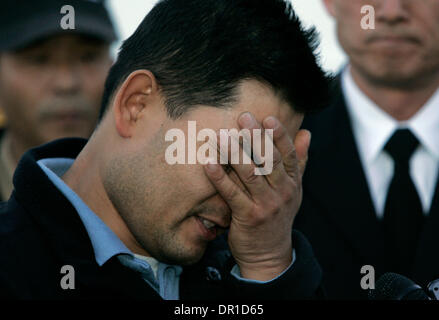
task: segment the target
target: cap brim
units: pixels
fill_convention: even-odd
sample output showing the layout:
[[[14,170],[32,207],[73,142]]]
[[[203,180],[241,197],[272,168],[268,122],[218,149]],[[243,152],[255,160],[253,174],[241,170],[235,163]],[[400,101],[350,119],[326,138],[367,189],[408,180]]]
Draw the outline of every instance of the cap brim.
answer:
[[[9,51],[23,48],[41,39],[47,38],[55,35],[66,34],[80,34],[96,38],[108,43],[115,41],[117,37],[110,21],[105,19],[97,18],[86,13],[83,13],[75,17],[74,29],[63,29],[61,26],[61,20],[62,16],[58,14],[57,15],[51,14],[44,16],[39,16],[37,20],[33,19],[27,21],[2,32],[0,36],[0,51]]]

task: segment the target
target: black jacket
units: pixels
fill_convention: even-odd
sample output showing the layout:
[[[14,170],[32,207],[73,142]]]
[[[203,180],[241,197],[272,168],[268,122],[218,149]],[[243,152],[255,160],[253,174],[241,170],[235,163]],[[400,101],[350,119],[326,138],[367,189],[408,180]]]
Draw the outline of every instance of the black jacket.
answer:
[[[22,157],[14,176],[15,189],[9,201],[1,204],[0,213],[0,297],[30,299],[84,299],[107,298],[132,298],[156,300],[161,298],[137,273],[123,266],[115,256],[100,268],[95,261],[94,253],[89,237],[77,213],[70,203],[51,182],[36,163],[39,159],[57,157],[75,158],[87,141],[80,139],[62,139],[29,151]],[[207,300],[212,299],[312,299],[320,296],[321,272],[307,241],[299,232],[293,232],[293,238],[297,259],[292,269],[271,283],[264,285],[247,284],[239,281],[229,274],[233,263],[224,238],[220,238],[211,243],[202,260],[198,264],[183,269],[180,285],[180,298],[184,300],[193,299]],[[75,290],[63,290],[60,285],[61,269],[63,265],[72,265],[75,271]],[[207,267],[214,267],[219,273],[207,271]]]
[[[362,266],[371,265],[375,267],[377,279],[382,273],[391,271],[386,266],[386,259],[391,258],[391,253],[382,251],[383,243],[379,222],[377,218],[354,138],[340,82],[338,79],[334,84],[332,105],[320,113],[306,117],[303,127],[312,131],[312,141],[309,153],[309,159],[303,181],[304,195],[302,206],[295,223],[295,228],[303,232],[310,242],[323,271],[323,284],[329,298],[365,299],[368,292],[361,289],[360,282],[363,276],[360,272]],[[430,214],[426,222],[418,247],[414,272],[408,276],[424,286],[430,281],[439,277],[439,255],[437,255],[437,231],[439,227],[439,185],[437,185],[435,195]]]

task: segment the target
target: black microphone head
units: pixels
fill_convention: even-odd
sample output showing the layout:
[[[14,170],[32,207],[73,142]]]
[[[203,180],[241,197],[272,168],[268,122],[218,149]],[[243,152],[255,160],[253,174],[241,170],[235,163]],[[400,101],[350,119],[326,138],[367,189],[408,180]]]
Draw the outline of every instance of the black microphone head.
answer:
[[[425,293],[420,286],[416,284],[411,280],[401,275],[394,273],[387,273],[382,276],[379,279],[376,283],[376,287],[374,290],[370,290],[368,295],[370,300],[429,300],[429,297]]]

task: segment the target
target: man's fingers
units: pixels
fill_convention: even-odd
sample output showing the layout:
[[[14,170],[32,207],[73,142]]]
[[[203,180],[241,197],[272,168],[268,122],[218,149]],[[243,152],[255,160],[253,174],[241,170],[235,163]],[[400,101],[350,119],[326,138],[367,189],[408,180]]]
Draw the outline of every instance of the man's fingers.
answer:
[[[259,175],[265,176],[267,181],[273,186],[282,182],[285,174],[282,161],[282,156],[273,144],[273,136],[271,130],[265,130],[254,118],[250,113],[244,113],[239,119],[240,127],[252,130],[252,154],[254,162],[259,166],[257,169]],[[247,121],[242,121],[247,116],[252,118],[253,125]]]
[[[216,160],[210,159],[206,165],[204,165],[205,172],[208,178],[213,185],[221,196],[227,203],[232,211],[239,211],[243,210],[249,206],[250,200],[246,194],[240,188],[236,183],[234,183],[224,170],[222,166],[216,163]]]
[[[300,130],[297,134],[295,138],[294,142],[298,164],[299,172],[301,177],[303,176],[308,158],[308,152],[311,140],[311,133],[307,130]]]
[[[254,139],[257,132],[261,133],[262,127],[256,120],[251,113],[245,112],[239,116],[238,121],[241,128],[248,131],[249,135],[244,139],[243,144],[243,148],[249,157],[252,157],[255,164],[259,165],[262,161],[262,145],[259,140],[259,143],[255,143]]]
[[[264,196],[267,194],[268,185],[265,179],[261,176],[255,173],[256,166],[251,159],[251,150],[246,150],[246,146],[241,146],[237,137],[227,135],[225,132],[221,131],[219,137],[220,150],[221,154],[220,158],[224,159],[227,158],[228,163],[236,173],[239,179],[252,198]],[[241,153],[243,157],[242,162],[239,161]]]
[[[275,149],[279,151],[283,164],[283,168],[289,176],[293,177],[299,174],[296,151],[295,145],[293,143],[286,129],[280,122],[277,118],[271,116],[262,121],[265,129],[273,129],[273,141]]]

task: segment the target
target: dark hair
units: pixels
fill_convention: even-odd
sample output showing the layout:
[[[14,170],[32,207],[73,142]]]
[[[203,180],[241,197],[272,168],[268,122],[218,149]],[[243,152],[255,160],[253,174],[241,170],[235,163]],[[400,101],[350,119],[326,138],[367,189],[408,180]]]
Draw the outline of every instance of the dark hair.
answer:
[[[100,118],[102,117],[116,90],[131,73],[140,69],[150,70],[155,76],[165,100],[168,115],[174,119],[184,114],[189,108],[201,105],[224,107],[235,101],[237,84],[243,79],[256,79],[268,84],[299,112],[307,112],[322,108],[327,104],[329,78],[318,65],[315,51],[318,44],[315,29],[305,30],[288,2],[281,0],[162,0],[157,3],[130,38],[123,43],[116,62],[111,69],[106,81]]]

